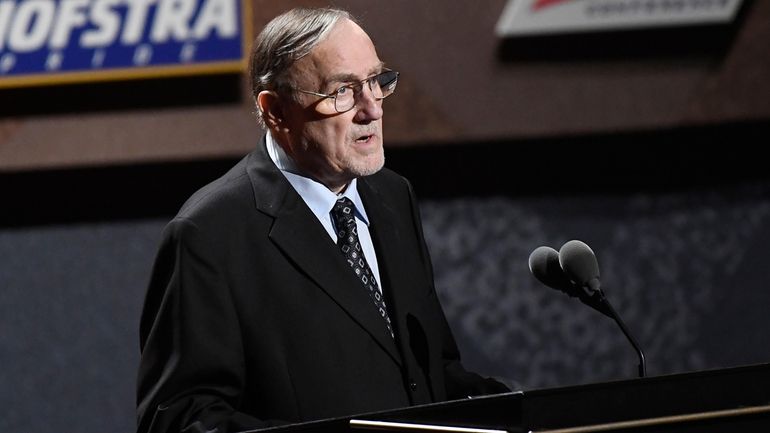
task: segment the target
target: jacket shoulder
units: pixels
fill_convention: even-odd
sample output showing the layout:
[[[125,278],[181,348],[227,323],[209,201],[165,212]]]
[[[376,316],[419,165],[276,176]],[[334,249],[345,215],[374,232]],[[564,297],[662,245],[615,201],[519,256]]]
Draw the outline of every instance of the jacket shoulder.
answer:
[[[251,184],[246,168],[245,157],[223,175],[199,189],[188,198],[177,213],[176,218],[190,219],[199,223],[218,215],[226,215],[243,208],[253,202],[253,196]]]

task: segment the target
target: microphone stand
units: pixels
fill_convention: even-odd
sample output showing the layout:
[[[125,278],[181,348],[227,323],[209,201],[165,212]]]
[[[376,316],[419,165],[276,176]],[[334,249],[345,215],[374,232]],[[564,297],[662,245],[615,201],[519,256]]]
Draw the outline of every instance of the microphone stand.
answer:
[[[600,289],[596,289],[594,295],[597,302],[607,309],[605,310],[610,313],[610,317],[616,322],[621,329],[623,333],[631,344],[636,352],[639,359],[638,371],[639,377],[646,377],[646,368],[645,357],[643,351],[618,314]]]

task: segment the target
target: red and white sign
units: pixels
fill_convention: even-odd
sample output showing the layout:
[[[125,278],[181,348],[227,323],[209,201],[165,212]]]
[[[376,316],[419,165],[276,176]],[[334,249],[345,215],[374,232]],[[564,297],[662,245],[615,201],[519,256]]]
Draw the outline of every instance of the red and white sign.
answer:
[[[538,35],[611,30],[634,29],[647,27],[729,23],[733,20],[743,0],[509,0],[496,26],[496,34],[501,37]]]

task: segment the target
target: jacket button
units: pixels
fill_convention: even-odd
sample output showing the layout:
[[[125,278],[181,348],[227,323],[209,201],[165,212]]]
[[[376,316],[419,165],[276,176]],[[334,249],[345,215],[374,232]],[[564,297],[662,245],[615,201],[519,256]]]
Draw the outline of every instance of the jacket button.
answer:
[[[409,386],[412,391],[416,391],[417,389],[417,385],[414,381],[410,381]]]

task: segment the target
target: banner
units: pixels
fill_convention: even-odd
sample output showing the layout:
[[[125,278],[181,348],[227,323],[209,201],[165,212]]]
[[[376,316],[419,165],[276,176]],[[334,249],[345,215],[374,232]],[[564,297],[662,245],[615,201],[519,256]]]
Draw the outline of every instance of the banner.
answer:
[[[243,69],[246,57],[245,50],[249,37],[244,21],[251,15],[246,10],[248,2],[240,0],[0,0],[0,87],[9,87],[31,85],[209,73],[235,72]]]
[[[502,37],[525,36],[578,32],[631,29],[647,27],[727,23],[732,21],[740,6],[742,0],[509,0],[496,26],[496,34]]]

